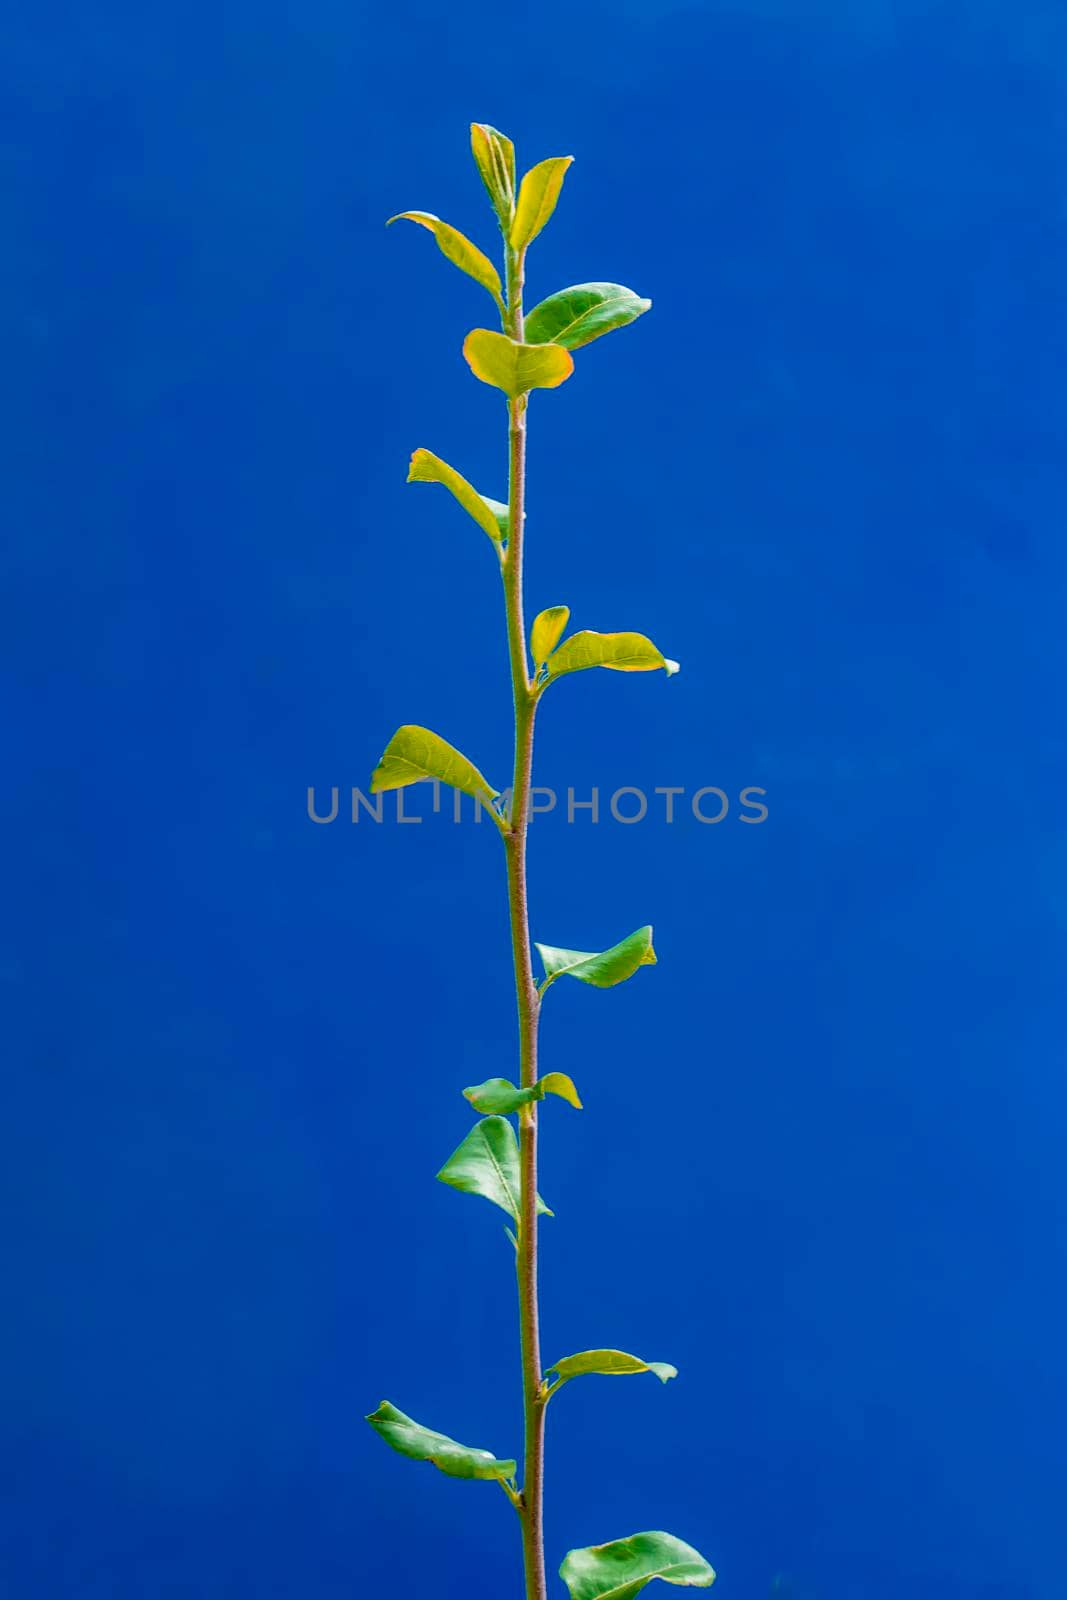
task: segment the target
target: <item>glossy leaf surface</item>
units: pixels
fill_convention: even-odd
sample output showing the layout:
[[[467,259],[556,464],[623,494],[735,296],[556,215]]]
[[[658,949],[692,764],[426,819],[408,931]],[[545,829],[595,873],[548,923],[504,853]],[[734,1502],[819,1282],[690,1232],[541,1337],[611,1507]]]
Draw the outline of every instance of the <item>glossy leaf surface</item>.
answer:
[[[459,231],[433,214],[420,211],[408,211],[389,218],[389,224],[398,220],[410,220],[431,232],[444,256],[485,288],[491,294],[498,305],[502,305],[502,285],[498,271],[490,259]]]
[[[563,289],[540,303],[526,316],[524,335],[529,342],[555,342],[570,350],[576,349],[615,329],[625,326],[650,309],[651,300],[640,297],[624,286],[610,283],[586,283]]]
[[[503,334],[484,329],[474,329],[467,335],[463,348],[464,356],[475,376],[485,383],[500,389],[512,399],[535,388],[556,388],[573,373],[573,358],[562,347],[554,344],[535,345],[517,342]]]
[[[515,197],[515,155],[512,141],[490,125],[473,123],[471,127],[471,150],[481,177],[501,223],[509,227],[514,213]]]
[[[569,1589],[571,1600],[632,1600],[655,1578],[676,1586],[710,1587],[715,1579],[714,1570],[694,1548],[664,1532],[645,1532],[609,1544],[570,1551],[561,1566],[560,1574]]]
[[[534,620],[531,630],[531,653],[533,658],[535,669],[545,663],[557,645],[570,616],[569,608],[565,606],[554,606],[540,612]]]
[[[501,1115],[490,1115],[477,1123],[437,1175],[438,1180],[466,1193],[482,1196],[503,1209],[519,1222],[521,1185],[517,1139],[511,1122]],[[538,1211],[543,1214],[552,1214],[538,1195]]]
[[[677,1369],[671,1364],[660,1362],[646,1362],[628,1353],[612,1349],[600,1349],[580,1352],[556,1362],[548,1371],[555,1371],[562,1380],[567,1381],[580,1375],[627,1375],[651,1372],[664,1383],[678,1376]]]
[[[546,159],[529,170],[522,179],[510,236],[511,246],[518,251],[523,250],[543,228],[555,209],[566,172],[574,157],[567,156]]]
[[[492,1078],[479,1085],[469,1087],[463,1090],[464,1096],[476,1110],[486,1115],[495,1114],[505,1115],[518,1111],[522,1106],[544,1098],[545,1093],[552,1093],[566,1100],[577,1109],[581,1109],[581,1103],[572,1080],[566,1074],[555,1072],[544,1075],[533,1087],[522,1089],[505,1078]]]
[[[366,1418],[375,1431],[397,1452],[411,1459],[430,1462],[444,1473],[457,1478],[487,1480],[513,1478],[518,1464],[513,1460],[499,1460],[487,1451],[465,1446],[439,1433],[422,1426],[384,1400],[377,1410]]]
[[[375,793],[403,787],[428,777],[434,778],[478,799],[488,806],[498,794],[465,756],[432,731],[417,725],[404,725],[393,735],[372,775],[370,792]]]
[[[446,487],[462,507],[494,542],[499,544],[507,535],[507,507],[496,501],[480,495],[464,477],[448,464],[428,450],[420,447],[412,453],[407,482],[436,483]],[[500,518],[503,513],[503,528]]]
[[[600,988],[610,987],[629,978],[641,966],[657,963],[652,943],[652,926],[646,926],[639,929],[618,944],[602,952],[586,952],[535,944],[545,968],[545,978],[540,986],[542,992],[559,977],[568,975]]]
[[[679,670],[678,663],[665,657],[647,637],[635,632],[601,633],[590,630],[582,630],[572,635],[562,643],[548,661],[547,681],[552,681],[568,673],[595,667],[628,672],[639,672],[664,669],[669,677]]]

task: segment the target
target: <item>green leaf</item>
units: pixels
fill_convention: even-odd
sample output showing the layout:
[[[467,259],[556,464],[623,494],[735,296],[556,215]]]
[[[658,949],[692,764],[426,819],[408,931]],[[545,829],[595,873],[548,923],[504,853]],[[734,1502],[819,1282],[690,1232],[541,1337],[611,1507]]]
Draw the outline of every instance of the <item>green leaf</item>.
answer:
[[[515,1460],[499,1460],[487,1451],[464,1446],[442,1434],[423,1427],[386,1401],[382,1401],[378,1409],[365,1418],[379,1435],[397,1452],[414,1460],[428,1461],[449,1476],[472,1480],[506,1480],[514,1477],[517,1467]]]
[[[581,1110],[581,1103],[572,1080],[566,1074],[555,1072],[544,1075],[534,1086],[522,1090],[505,1078],[492,1078],[479,1085],[464,1088],[463,1094],[476,1110],[484,1114],[509,1114],[517,1111],[524,1105],[543,1099],[546,1093],[553,1093],[563,1098],[576,1108]]]
[[[485,1115],[496,1114],[507,1115],[540,1098],[536,1086],[521,1090],[509,1080],[498,1077],[489,1079],[481,1084],[466,1088],[462,1091],[464,1096],[477,1111]]]
[[[462,1091],[464,1096],[478,1112],[487,1115],[497,1114],[506,1115],[539,1098],[536,1087],[521,1089],[505,1078],[498,1077],[489,1079],[479,1085],[467,1087]]]
[[[646,926],[639,929],[618,944],[602,952],[591,953],[536,944],[547,974],[539,987],[542,994],[559,976],[568,975],[600,988],[608,988],[628,979],[641,966],[657,963],[652,943],[652,926]]]
[[[501,543],[505,543],[510,535],[510,527],[509,522],[510,514],[508,505],[486,496],[481,497],[492,513],[497,524],[498,534]]]
[[[558,643],[570,615],[569,608],[565,606],[555,606],[540,612],[534,621],[531,630],[531,649],[535,670],[545,663]]]
[[[518,1146],[513,1126],[504,1116],[492,1115],[477,1123],[437,1175],[439,1180],[463,1192],[482,1196],[508,1212],[516,1221],[520,1220],[521,1185]],[[553,1214],[538,1195],[538,1211],[542,1214]]]
[[[487,290],[500,308],[504,310],[501,279],[497,270],[489,258],[459,231],[432,214],[421,211],[407,211],[388,219],[387,225],[402,219],[410,220],[433,233],[440,250],[444,256]]]
[[[669,677],[680,670],[678,663],[665,657],[647,637],[635,632],[603,633],[583,629],[566,639],[549,659],[546,682],[550,682],[568,673],[598,666],[617,671],[638,672],[664,669]]]
[[[479,494],[465,478],[449,465],[431,452],[421,447],[412,452],[407,482],[437,483],[446,487],[464,509],[491,539],[498,544],[507,536],[508,507]]]
[[[522,179],[510,236],[511,248],[521,252],[540,232],[554,211],[566,172],[574,157],[567,156],[546,159],[529,170]]]
[[[425,778],[434,778],[478,799],[496,816],[491,804],[498,794],[475,767],[456,749],[430,730],[416,725],[403,725],[392,737],[372,775],[371,792],[376,793],[406,786]]]
[[[525,318],[525,337],[530,342],[555,342],[573,351],[617,328],[625,326],[650,309],[652,300],[640,297],[624,286],[610,283],[586,283],[565,288],[538,304]]]
[[[471,146],[473,156],[487,191],[503,227],[509,229],[514,214],[515,202],[515,155],[512,141],[490,125],[473,123],[471,127]]]
[[[462,352],[475,376],[485,383],[503,390],[510,398],[514,399],[534,388],[556,388],[573,373],[573,358],[561,346],[550,344],[538,345],[519,343],[502,334],[484,329],[475,329],[466,336]]]
[[[547,1371],[556,1371],[560,1380],[564,1382],[581,1375],[627,1375],[651,1372],[664,1383],[678,1375],[676,1368],[671,1364],[659,1362],[646,1362],[628,1353],[612,1349],[600,1349],[580,1352],[555,1363]]]
[[[697,1551],[677,1538],[662,1532],[645,1532],[607,1544],[570,1551],[561,1565],[560,1574],[569,1589],[571,1600],[632,1600],[655,1577],[675,1586],[710,1587],[716,1578],[713,1569]]]

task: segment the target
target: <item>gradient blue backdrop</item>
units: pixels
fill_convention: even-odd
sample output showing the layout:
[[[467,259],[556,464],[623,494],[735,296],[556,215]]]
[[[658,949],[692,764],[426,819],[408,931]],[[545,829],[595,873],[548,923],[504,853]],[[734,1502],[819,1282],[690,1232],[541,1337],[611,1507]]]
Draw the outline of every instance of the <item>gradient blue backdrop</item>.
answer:
[[[604,1341],[678,1363],[681,1381],[575,1384],[551,1415],[548,1528],[553,1568],[566,1547],[664,1525],[708,1551],[725,1599],[846,1600],[1060,1600],[1065,1590],[1064,963],[1063,701],[1067,15],[1057,5],[823,0],[511,7],[258,3],[76,6],[45,0],[8,28],[4,86],[6,633],[16,694],[9,734],[4,1205],[2,1594],[14,1600],[504,1599],[519,1594],[516,1532],[502,1496],[400,1461],[359,1420],[384,1395],[440,1429],[507,1454],[519,1441],[510,1253],[495,1213],[431,1181],[470,1121],[459,1087],[513,1067],[513,1014],[499,854],[485,828],[308,821],[305,788],[361,784],[395,724],[425,721],[502,781],[510,728],[497,583],[488,545],[440,491],[404,488],[407,452],[423,443],[503,494],[503,407],[461,363],[461,337],[492,309],[417,230],[381,226],[402,207],[433,209],[491,246],[494,229],[465,144],[471,117],[511,130],[524,161],[575,152],[564,200],[530,260],[530,296],[606,276],[655,297],[652,315],[582,353],[572,382],[531,404],[530,602],[570,604],[576,626],[642,628],[685,663],[677,680],[586,673],[545,702],[538,776],[557,787],[766,786],[765,825],[540,820],[532,844],[536,936],[594,949],[654,920],[661,965],[610,995],[561,983],[546,1010],[546,1063],[578,1075],[588,1110],[549,1109],[544,1154],[546,1356]]]

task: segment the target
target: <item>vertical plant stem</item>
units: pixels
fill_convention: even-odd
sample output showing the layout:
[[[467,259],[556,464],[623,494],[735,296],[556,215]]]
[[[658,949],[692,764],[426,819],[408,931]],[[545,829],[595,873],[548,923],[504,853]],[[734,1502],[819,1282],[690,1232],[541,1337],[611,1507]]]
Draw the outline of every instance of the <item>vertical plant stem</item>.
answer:
[[[533,974],[527,903],[526,850],[536,704],[529,676],[523,605],[523,571],[526,423],[527,400],[523,396],[509,402],[509,534],[507,551],[502,567],[514,708],[515,744],[511,806],[505,848],[519,1028],[520,1086],[529,1087],[537,1080],[537,1038],[540,1000]],[[519,1127],[521,1198],[517,1256],[525,1436],[524,1471],[520,1511],[523,1541],[526,1600],[547,1600],[543,1520],[544,1424],[538,1302],[537,1111],[535,1102],[522,1108]],[[523,336],[523,259],[507,246],[508,334],[519,341]]]

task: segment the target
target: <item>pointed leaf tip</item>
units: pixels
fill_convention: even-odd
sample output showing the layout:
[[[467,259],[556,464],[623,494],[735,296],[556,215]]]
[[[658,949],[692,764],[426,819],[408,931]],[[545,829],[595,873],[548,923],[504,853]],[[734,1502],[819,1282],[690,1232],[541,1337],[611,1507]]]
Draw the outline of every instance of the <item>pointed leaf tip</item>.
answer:
[[[447,463],[425,448],[419,447],[412,453],[406,482],[435,483],[446,487],[457,501],[494,543],[499,545],[507,536],[508,507],[477,492],[466,479]]]
[[[562,1383],[581,1375],[630,1375],[651,1372],[664,1384],[678,1375],[677,1369],[669,1363],[645,1361],[626,1352],[608,1348],[580,1352],[554,1363],[547,1371],[555,1371]]]
[[[540,233],[555,209],[567,170],[574,160],[572,156],[549,158],[537,164],[524,175],[520,187],[510,237],[512,248],[521,252]]]
[[[516,1222],[520,1221],[521,1180],[517,1139],[512,1124],[503,1115],[488,1115],[478,1122],[438,1173],[438,1180],[462,1192],[482,1196],[505,1210]],[[541,1214],[553,1214],[538,1195],[538,1209]]]
[[[491,804],[498,794],[473,764],[456,749],[430,730],[417,725],[403,725],[393,735],[371,777],[371,792],[375,793],[401,788],[426,778],[434,778],[479,800],[496,816]]]
[[[501,225],[506,231],[510,230],[515,208],[515,155],[513,143],[509,138],[488,124],[472,123],[470,128],[472,154]]]
[[[542,1094],[551,1093],[563,1099],[576,1109],[584,1109],[573,1080],[566,1074],[561,1072],[550,1072],[540,1079],[537,1086]]]
[[[654,1579],[685,1587],[709,1587],[715,1582],[715,1571],[697,1550],[671,1535],[661,1532],[645,1532],[606,1544],[570,1551],[560,1568],[560,1574],[567,1586],[572,1600],[632,1600]]]
[[[475,329],[468,334],[463,344],[463,354],[474,375],[486,384],[496,387],[513,399],[535,388],[557,388],[573,373],[574,364],[569,352],[557,345],[520,343],[503,334],[485,329]]]
[[[657,960],[652,943],[652,926],[646,926],[639,929],[618,944],[602,952],[586,952],[535,944],[545,968],[545,977],[539,987],[542,994],[559,977],[568,975],[600,988],[608,988],[628,979],[640,966],[656,964]]]
[[[582,1109],[574,1083],[565,1073],[552,1072],[545,1075],[531,1087],[519,1088],[509,1080],[502,1078],[491,1078],[481,1084],[463,1089],[463,1095],[475,1109],[484,1115],[508,1115],[518,1111],[525,1105],[543,1099],[546,1093],[552,1093],[566,1100],[577,1109]]]
[[[432,233],[442,254],[449,260],[488,291],[498,305],[503,309],[502,285],[497,269],[487,256],[459,231],[433,214],[421,211],[405,211],[388,219],[387,226],[398,220],[409,220],[425,228]]]
[[[604,633],[582,629],[565,640],[548,659],[546,682],[554,681],[565,674],[597,667],[626,672],[643,672],[663,669],[669,677],[679,670],[678,663],[666,658],[646,636],[633,632]]]
[[[446,1475],[464,1479],[503,1480],[513,1477],[517,1468],[515,1460],[498,1460],[490,1452],[465,1446],[436,1431],[425,1428],[386,1401],[382,1401],[377,1411],[367,1416],[366,1420],[386,1443],[399,1453],[411,1459],[430,1462]]]

